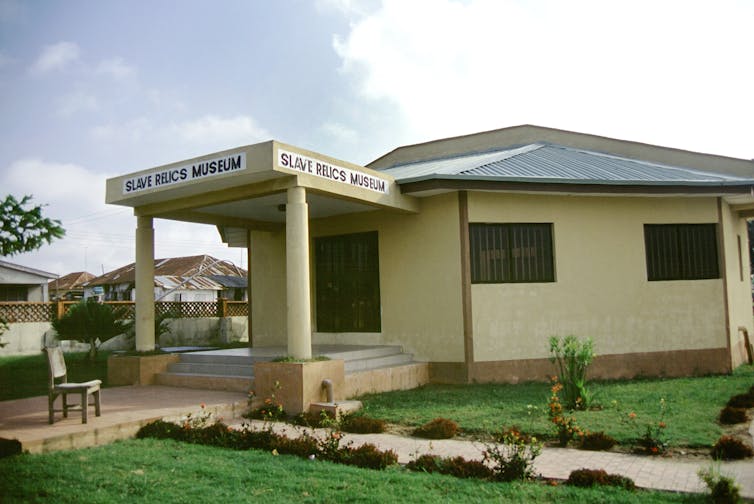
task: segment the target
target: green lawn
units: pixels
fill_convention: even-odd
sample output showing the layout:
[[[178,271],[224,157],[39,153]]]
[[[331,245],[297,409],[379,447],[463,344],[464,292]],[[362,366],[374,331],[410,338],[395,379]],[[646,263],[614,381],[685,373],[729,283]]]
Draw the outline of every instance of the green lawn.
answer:
[[[636,430],[619,421],[619,415],[611,406],[612,401],[618,401],[626,413],[636,412],[638,425],[645,421],[660,421],[660,398],[667,400],[666,430],[672,446],[707,447],[715,443],[722,431],[716,420],[720,410],[732,395],[746,392],[754,383],[754,367],[747,365],[738,368],[733,374],[691,378],[591,382],[589,387],[597,396],[597,401],[603,406],[603,410],[574,412],[580,426],[591,431],[604,431],[621,442],[628,443],[637,436]],[[527,383],[514,385],[481,384],[465,385],[428,385],[418,389],[361,396],[365,414],[391,422],[409,426],[417,426],[440,416],[454,420],[467,432],[478,433],[499,431],[503,426],[517,425],[524,431],[541,436],[553,437],[554,431],[546,416],[550,385],[542,383]]]
[[[46,355],[41,350],[39,354],[24,356],[0,357],[0,401],[46,395],[48,387],[48,367]],[[80,353],[66,353],[65,358],[69,381],[78,382],[99,379],[103,380],[103,387],[107,387],[107,359],[109,352],[99,351],[97,360],[93,363],[88,361],[86,352]]]
[[[572,502],[581,504],[609,502],[705,502],[704,496],[639,491],[630,492],[609,488],[584,490],[562,486],[552,487],[541,484],[509,484],[457,479],[452,477],[409,472],[397,465],[384,471],[369,470],[288,456],[276,456],[260,451],[238,451],[180,443],[168,440],[124,440],[104,447],[37,455],[21,455],[0,460],[0,500],[5,503],[28,502],[82,503],[141,502],[177,503],[182,502],[504,502]]]

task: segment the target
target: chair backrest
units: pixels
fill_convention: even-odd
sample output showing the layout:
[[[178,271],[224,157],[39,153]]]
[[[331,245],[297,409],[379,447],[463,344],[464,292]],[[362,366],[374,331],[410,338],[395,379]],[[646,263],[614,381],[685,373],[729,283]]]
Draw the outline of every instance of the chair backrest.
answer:
[[[62,382],[66,382],[67,371],[63,353],[61,347],[47,347],[44,349],[47,354],[48,360],[49,374],[50,388],[54,387],[55,378],[63,378]]]

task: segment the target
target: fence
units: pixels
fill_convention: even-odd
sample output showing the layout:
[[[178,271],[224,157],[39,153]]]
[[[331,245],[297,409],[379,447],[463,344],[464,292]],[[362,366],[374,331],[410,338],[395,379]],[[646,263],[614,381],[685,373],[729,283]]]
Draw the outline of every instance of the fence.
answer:
[[[173,318],[193,318],[216,317],[248,316],[248,303],[244,301],[229,301],[222,298],[216,301],[204,302],[193,301],[183,302],[155,302],[155,315]],[[8,323],[49,322],[64,315],[69,308],[77,302],[71,301],[60,301],[56,302],[0,302],[0,318],[5,319]],[[131,301],[110,301],[103,304],[112,306],[117,318],[122,319],[134,319],[135,303]]]

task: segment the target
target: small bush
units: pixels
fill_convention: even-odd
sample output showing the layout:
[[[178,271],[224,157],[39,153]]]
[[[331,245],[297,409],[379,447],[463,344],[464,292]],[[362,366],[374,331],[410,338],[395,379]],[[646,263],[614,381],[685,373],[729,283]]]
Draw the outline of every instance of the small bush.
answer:
[[[493,474],[492,470],[481,461],[473,460],[467,460],[460,456],[443,459],[443,473],[451,475],[458,478],[492,479]]]
[[[735,395],[730,398],[727,404],[727,406],[735,408],[754,408],[754,394],[750,392],[748,393]]]
[[[610,450],[617,442],[614,438],[601,431],[599,432],[590,432],[583,435],[581,439],[580,448],[585,450],[600,451]]]
[[[591,487],[599,485],[604,486],[614,486],[629,490],[635,490],[635,483],[630,478],[616,474],[609,474],[605,471],[601,469],[589,469],[583,468],[571,472],[565,484],[578,487]]]
[[[285,436],[277,436],[271,443],[272,447],[277,450],[279,454],[287,454],[294,455],[305,458],[313,454],[317,455],[318,449],[318,444],[316,440],[308,436],[302,436],[298,438],[289,438]]]
[[[22,444],[18,440],[14,439],[10,439],[0,438],[0,458],[8,457],[14,455],[22,453]]]
[[[351,465],[366,468],[380,470],[384,469],[390,465],[396,464],[398,460],[397,454],[393,450],[381,451],[375,445],[368,443],[355,448],[349,447],[341,449],[341,456],[338,462],[347,465]]]
[[[343,418],[340,425],[341,429],[346,432],[363,434],[376,433],[381,433],[385,431],[386,427],[386,422],[380,419],[376,419],[365,416],[348,415]]]
[[[443,458],[430,455],[423,455],[405,465],[407,469],[418,472],[437,473],[450,475],[460,478],[493,479],[493,471],[481,461],[471,460],[467,460],[460,456],[452,458]]]
[[[737,460],[752,457],[754,454],[751,447],[739,440],[730,436],[722,436],[717,442],[712,449],[711,454],[714,459],[731,460]]]
[[[699,477],[703,480],[709,489],[711,494],[712,501],[717,504],[733,504],[737,503],[741,500],[739,487],[732,478],[720,474],[719,467],[714,466],[708,469],[703,469],[698,472]]]
[[[502,443],[507,439],[512,439],[512,438],[520,440],[529,445],[532,441],[532,436],[522,432],[520,428],[516,424],[506,429],[503,429],[502,433],[497,437],[497,442]]]
[[[749,421],[749,417],[745,408],[738,408],[729,406],[725,406],[721,411],[719,417],[719,421],[721,424],[730,425],[734,424],[743,423]]]
[[[503,437],[501,444],[488,444],[483,454],[485,462],[491,466],[494,480],[508,482],[517,480],[522,481],[533,480],[536,475],[533,464],[535,458],[541,453],[542,445],[536,438],[525,438],[516,431],[510,430]]]
[[[419,437],[427,439],[449,439],[454,437],[458,431],[459,428],[457,423],[451,420],[443,418],[437,418],[429,422],[414,430],[413,435]]]

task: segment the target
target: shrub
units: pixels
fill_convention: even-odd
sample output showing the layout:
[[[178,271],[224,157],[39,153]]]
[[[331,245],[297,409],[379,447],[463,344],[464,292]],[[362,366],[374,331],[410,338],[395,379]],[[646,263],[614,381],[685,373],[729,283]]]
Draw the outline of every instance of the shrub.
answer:
[[[305,458],[318,453],[318,444],[316,440],[309,436],[302,436],[298,438],[290,438],[278,435],[271,440],[271,448],[276,450],[281,454],[287,454],[294,455]]]
[[[458,431],[458,424],[451,420],[443,418],[437,418],[429,422],[414,430],[413,435],[419,437],[429,439],[449,439],[455,436]]]
[[[90,298],[85,301],[81,301],[71,306],[63,316],[51,322],[60,339],[69,339],[90,344],[89,359],[93,361],[96,360],[98,344],[108,340],[126,331],[126,323],[116,319],[116,315],[110,306],[97,302],[95,298]]]
[[[551,357],[550,361],[557,364],[559,375],[559,380],[563,385],[564,403],[568,409],[587,409],[591,404],[593,398],[586,387],[586,374],[587,368],[594,358],[593,343],[590,337],[581,342],[576,336],[571,335],[559,338],[553,336],[549,340]]]
[[[567,485],[579,487],[592,487],[597,485],[606,486],[614,486],[629,490],[635,490],[635,484],[632,479],[618,474],[609,474],[605,471],[601,469],[590,469],[582,468],[571,472],[566,482]]]
[[[730,398],[727,404],[727,406],[735,408],[754,408],[754,394],[750,393],[734,395]]]
[[[610,450],[617,442],[614,438],[601,431],[599,432],[593,432],[582,435],[581,439],[580,448],[586,450],[599,451]]]
[[[731,460],[737,460],[752,457],[754,454],[751,447],[739,440],[730,436],[722,436],[712,448],[711,454],[714,459]]]
[[[563,414],[563,408],[560,402],[559,393],[563,388],[562,384],[558,382],[557,378],[554,378],[550,398],[548,405],[548,417],[555,427],[559,445],[563,447],[567,446],[568,442],[577,437],[581,436],[583,432],[577,424],[574,416],[567,416]]]
[[[725,406],[720,412],[719,419],[719,423],[727,425],[742,423],[749,421],[749,417],[745,408],[738,408],[729,406]]]
[[[370,433],[381,433],[385,431],[386,427],[386,422],[380,419],[376,419],[365,416],[348,415],[343,417],[340,424],[341,429],[346,432],[353,433],[367,434]]]
[[[360,467],[381,470],[390,465],[396,464],[398,460],[397,454],[393,450],[383,451],[379,450],[375,445],[368,443],[355,448],[349,447],[341,449],[342,453],[338,462],[348,465],[352,465]]]
[[[732,504],[737,503],[741,500],[739,487],[732,478],[721,475],[718,467],[714,466],[708,469],[703,469],[698,472],[699,477],[704,481],[710,491],[712,500],[715,504]]]
[[[422,455],[407,464],[406,468],[410,470],[431,473],[435,472],[461,478],[492,479],[493,475],[493,471],[481,461],[471,460],[467,460],[460,456],[449,458],[443,458],[430,455]]]
[[[22,453],[22,445],[17,439],[12,439],[0,438],[0,458],[8,457],[14,455]]]
[[[542,445],[536,438],[527,439],[513,431],[510,431],[502,437],[502,444],[488,445],[483,453],[485,462],[492,464],[493,479],[501,481],[524,481],[534,479],[535,475],[533,464],[534,459],[541,453]]]

